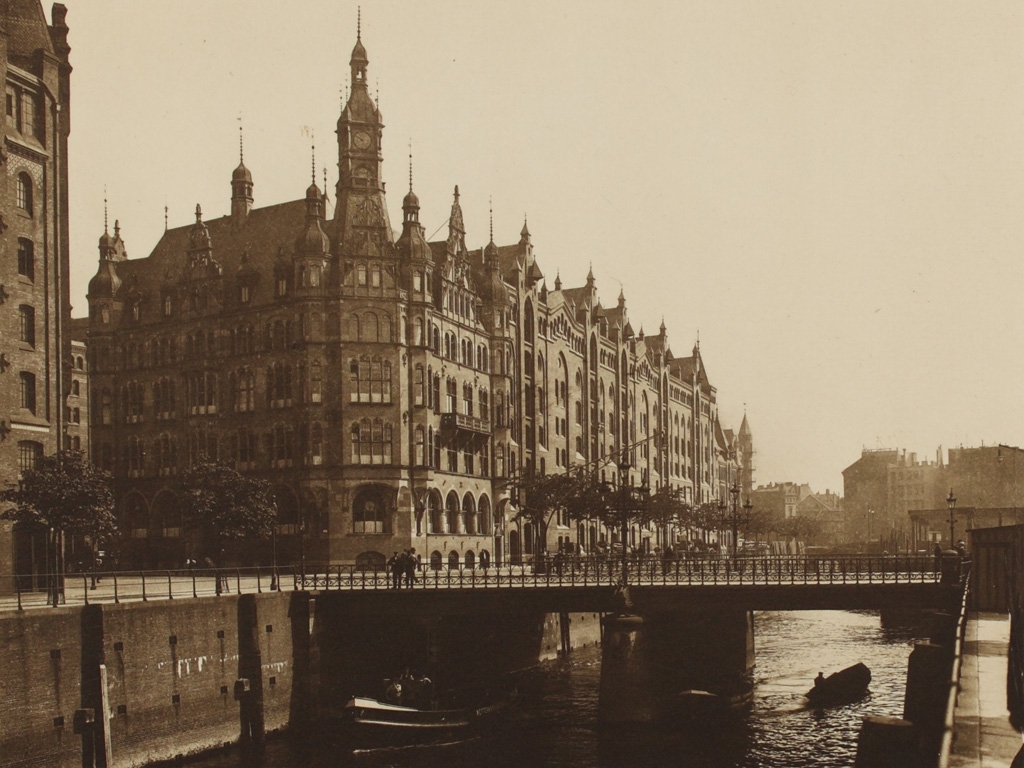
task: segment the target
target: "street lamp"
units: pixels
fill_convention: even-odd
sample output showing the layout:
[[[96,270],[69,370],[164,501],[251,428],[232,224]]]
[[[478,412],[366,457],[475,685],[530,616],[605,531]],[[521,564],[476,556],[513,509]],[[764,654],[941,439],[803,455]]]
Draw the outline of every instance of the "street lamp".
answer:
[[[951,487],[947,502],[949,513],[950,541],[950,549],[954,549],[955,545],[954,539],[955,531],[955,526],[956,520],[954,516],[954,512],[957,500],[953,493],[953,489]]]
[[[749,526],[752,507],[753,506],[748,495],[743,505],[745,526]],[[756,536],[755,534],[755,545],[756,543]]]
[[[646,508],[649,497],[649,489],[645,482],[639,486],[633,486],[629,473],[631,466],[628,461],[624,460],[617,465],[619,475],[618,488],[613,490],[606,480],[600,484],[599,491],[612,510],[619,512],[620,534],[622,549],[621,557],[622,579],[622,587],[628,586],[628,551],[627,546],[628,538],[630,513]]]

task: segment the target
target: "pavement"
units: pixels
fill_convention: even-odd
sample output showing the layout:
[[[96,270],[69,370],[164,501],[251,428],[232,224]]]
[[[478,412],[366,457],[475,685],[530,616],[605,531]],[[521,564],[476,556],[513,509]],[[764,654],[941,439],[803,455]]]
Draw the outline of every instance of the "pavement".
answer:
[[[1022,736],[1010,726],[1006,692],[1010,622],[1008,614],[990,613],[974,613],[969,616],[966,630],[960,687],[955,714],[953,747],[949,763],[950,768],[1009,768],[1014,765],[1014,758],[1022,748]],[[1024,754],[1016,766],[1024,766]]]

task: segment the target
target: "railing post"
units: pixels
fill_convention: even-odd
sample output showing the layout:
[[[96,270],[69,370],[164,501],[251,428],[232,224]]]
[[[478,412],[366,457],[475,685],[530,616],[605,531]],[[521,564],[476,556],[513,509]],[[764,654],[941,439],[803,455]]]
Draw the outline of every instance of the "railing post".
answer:
[[[82,576],[83,580],[83,586],[84,604],[89,606],[88,585],[88,578],[83,572]]]
[[[113,574],[114,590],[114,600],[115,604],[119,603],[118,582],[118,576],[116,572]]]
[[[171,572],[167,571],[168,595],[168,600],[174,599],[173,592]]]
[[[145,574],[144,570],[139,572],[141,578],[142,596],[142,601],[148,601],[146,590]]]
[[[197,592],[196,575],[196,571],[194,567],[191,569],[192,589],[193,598],[198,598]]]

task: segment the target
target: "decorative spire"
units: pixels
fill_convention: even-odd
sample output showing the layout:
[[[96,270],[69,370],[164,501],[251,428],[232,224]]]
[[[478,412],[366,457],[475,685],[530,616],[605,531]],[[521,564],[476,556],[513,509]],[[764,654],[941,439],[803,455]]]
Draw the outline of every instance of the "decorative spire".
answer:
[[[165,232],[169,229],[168,214],[168,207],[165,203],[164,209],[165,219]]]
[[[311,129],[311,181],[315,186],[315,134]]]
[[[664,336],[667,330],[667,328],[664,320],[664,316],[662,316],[661,324],[659,329],[662,336]]]
[[[106,185],[104,185],[104,234],[108,233],[108,207],[107,192]]]
[[[494,242],[493,233],[493,202],[491,197],[489,195],[489,226],[490,242],[493,243]]]
[[[241,116],[239,116],[239,148],[240,164],[244,164],[244,151],[243,130],[243,126],[241,120]]]
[[[586,278],[588,285],[594,283],[595,280],[592,269],[592,261],[589,266],[587,278]]]
[[[357,6],[357,41],[361,41],[361,6]]]
[[[562,285],[560,278],[560,271],[556,272],[556,276],[554,284],[555,291],[561,291]]]
[[[195,211],[196,219],[197,223],[202,223],[202,214],[201,207],[199,203],[197,203]]]
[[[409,191],[412,192],[413,190],[413,176],[412,153],[412,143],[410,137],[409,144],[409,166],[408,170],[409,176]]]

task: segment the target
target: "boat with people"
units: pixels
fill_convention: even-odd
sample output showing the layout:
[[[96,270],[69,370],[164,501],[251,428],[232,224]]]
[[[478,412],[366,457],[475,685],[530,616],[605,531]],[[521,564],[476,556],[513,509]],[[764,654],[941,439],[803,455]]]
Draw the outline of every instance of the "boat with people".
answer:
[[[440,707],[434,695],[431,682],[426,678],[386,680],[384,700],[363,696],[353,696],[345,704],[338,717],[338,740],[345,748],[360,751],[384,748],[453,744],[475,738],[487,732],[497,724],[510,707],[515,697],[515,692],[495,700],[486,700],[459,707]]]
[[[862,663],[858,663],[825,677],[820,671],[814,682],[814,686],[805,694],[809,704],[815,707],[827,707],[838,706],[856,701],[863,697],[866,693],[871,680],[871,670]]]

